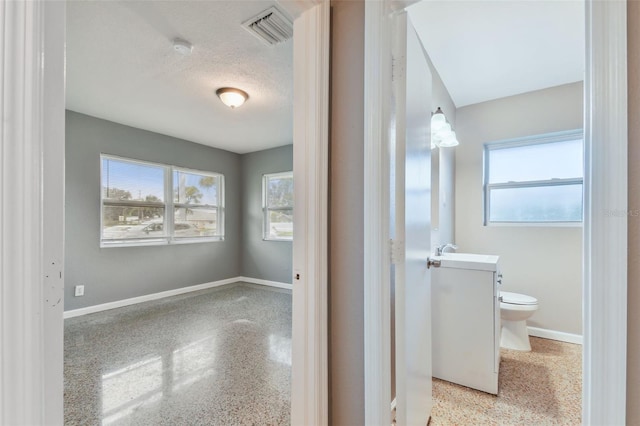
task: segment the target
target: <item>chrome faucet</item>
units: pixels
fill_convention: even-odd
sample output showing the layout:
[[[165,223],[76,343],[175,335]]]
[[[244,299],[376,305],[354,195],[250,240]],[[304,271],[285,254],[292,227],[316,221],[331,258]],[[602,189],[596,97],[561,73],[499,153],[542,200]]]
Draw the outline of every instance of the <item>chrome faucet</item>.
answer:
[[[436,247],[435,255],[438,256],[440,256],[444,254],[445,250],[451,248],[449,249],[455,250],[458,248],[457,246],[451,243],[447,243],[449,244],[446,244],[439,246]]]

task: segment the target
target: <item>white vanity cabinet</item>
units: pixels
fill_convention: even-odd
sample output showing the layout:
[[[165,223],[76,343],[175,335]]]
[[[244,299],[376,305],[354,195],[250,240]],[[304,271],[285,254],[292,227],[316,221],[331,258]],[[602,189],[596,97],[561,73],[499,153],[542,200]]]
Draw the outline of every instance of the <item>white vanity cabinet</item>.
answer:
[[[433,377],[494,394],[498,394],[498,376],[500,359],[499,346],[500,341],[499,264],[499,256],[493,256],[457,253],[447,253],[442,256],[432,257],[441,266],[432,268],[432,327]]]

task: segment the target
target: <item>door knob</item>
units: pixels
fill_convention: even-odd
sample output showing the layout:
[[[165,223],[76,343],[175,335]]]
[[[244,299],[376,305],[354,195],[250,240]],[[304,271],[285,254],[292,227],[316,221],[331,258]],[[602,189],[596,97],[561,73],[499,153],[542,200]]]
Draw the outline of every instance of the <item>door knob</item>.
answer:
[[[440,267],[441,265],[441,260],[437,260],[429,258],[427,260],[427,267],[428,269],[432,267]]]

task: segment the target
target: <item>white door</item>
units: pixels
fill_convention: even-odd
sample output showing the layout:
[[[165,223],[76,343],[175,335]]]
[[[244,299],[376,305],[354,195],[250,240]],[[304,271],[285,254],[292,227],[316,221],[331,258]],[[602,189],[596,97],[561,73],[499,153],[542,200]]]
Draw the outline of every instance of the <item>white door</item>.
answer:
[[[392,210],[392,237],[395,242],[395,267],[396,399],[396,419],[399,426],[426,425],[430,417],[432,405],[431,328],[431,284],[427,261],[430,253],[431,219],[431,163],[430,130],[432,78],[422,47],[408,17],[404,12],[395,18],[394,73],[395,120],[396,124],[395,162],[392,158],[392,180],[395,175],[395,191],[391,188],[395,206]]]

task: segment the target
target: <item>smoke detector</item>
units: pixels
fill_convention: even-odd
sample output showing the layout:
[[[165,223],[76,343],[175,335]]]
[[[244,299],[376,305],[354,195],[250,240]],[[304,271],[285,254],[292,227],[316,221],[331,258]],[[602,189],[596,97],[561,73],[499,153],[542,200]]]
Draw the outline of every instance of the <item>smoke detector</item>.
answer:
[[[284,42],[292,38],[293,34],[293,27],[291,21],[280,11],[275,7],[271,7],[243,23],[242,26],[266,45],[271,46]]]
[[[186,56],[191,54],[192,52],[193,47],[191,43],[185,40],[179,38],[175,38],[173,41],[173,46],[174,50],[178,53]]]

